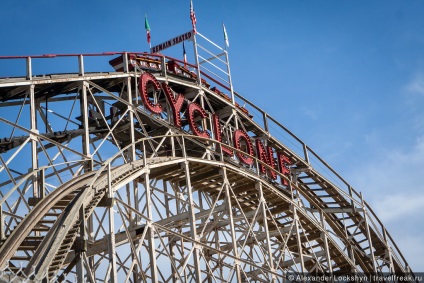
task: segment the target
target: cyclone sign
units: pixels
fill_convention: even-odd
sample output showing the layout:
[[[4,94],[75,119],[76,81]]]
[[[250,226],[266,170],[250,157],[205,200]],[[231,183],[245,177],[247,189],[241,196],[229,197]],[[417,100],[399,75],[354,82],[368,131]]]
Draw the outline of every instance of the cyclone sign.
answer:
[[[212,138],[209,132],[196,122],[199,120],[204,119],[209,116],[205,110],[198,104],[189,100],[186,109],[182,109],[186,98],[183,94],[174,95],[174,92],[168,84],[164,82],[162,84],[151,74],[146,72],[141,75],[139,79],[139,91],[144,107],[154,114],[161,114],[164,110],[163,106],[157,102],[152,101],[149,96],[149,86],[155,92],[161,90],[165,93],[169,107],[172,109],[174,126],[182,128],[182,119],[181,115],[184,111],[191,131],[195,135],[204,138]],[[230,147],[222,146],[222,152],[227,156],[236,156],[240,162],[246,165],[252,165],[254,161],[251,156],[256,156],[259,160],[280,173],[285,177],[281,179],[281,185],[288,186],[288,180],[290,160],[287,156],[280,152],[276,152],[276,159],[274,156],[275,149],[269,146],[265,146],[263,142],[259,138],[253,141],[245,131],[241,129],[235,129],[232,134],[232,142],[231,146],[237,150],[235,153]],[[212,116],[212,131],[214,141],[222,142],[222,136],[220,118],[215,112]],[[268,170],[263,164],[258,164],[262,174],[267,174],[271,179],[276,180],[277,176],[276,172],[272,170]],[[227,138],[228,142],[231,138]]]

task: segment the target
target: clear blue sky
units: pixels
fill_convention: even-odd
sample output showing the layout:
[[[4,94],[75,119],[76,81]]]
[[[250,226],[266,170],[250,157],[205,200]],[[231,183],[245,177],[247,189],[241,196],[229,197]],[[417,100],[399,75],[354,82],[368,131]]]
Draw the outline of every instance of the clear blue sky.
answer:
[[[230,43],[229,52],[235,90],[271,114],[302,139],[327,161],[365,197],[383,221],[415,271],[423,271],[424,239],[424,189],[424,113],[421,108],[424,104],[424,0],[397,1],[387,0],[325,0],[296,1],[292,0],[254,1],[194,0],[199,31],[217,43],[224,44],[221,23],[225,21]],[[117,51],[148,51],[144,27],[144,14],[148,15],[154,45],[191,29],[188,0],[136,1],[91,0],[57,1],[50,0],[28,1],[3,0],[0,12],[1,55],[20,55]],[[0,66],[1,76],[10,70]],[[175,49],[171,55],[181,57]]]

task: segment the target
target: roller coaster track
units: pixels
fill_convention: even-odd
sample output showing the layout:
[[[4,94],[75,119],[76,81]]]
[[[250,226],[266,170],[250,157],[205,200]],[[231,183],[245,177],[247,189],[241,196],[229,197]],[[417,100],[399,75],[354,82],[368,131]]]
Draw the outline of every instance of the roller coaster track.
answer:
[[[57,189],[37,204],[34,208],[18,226],[2,246],[0,253],[1,259],[0,264],[5,264],[22,245],[31,241],[32,237],[25,236],[45,224],[42,219],[55,208],[63,207],[63,212],[49,229],[48,233],[38,245],[37,250],[29,262],[25,272],[30,274],[33,269],[42,275],[38,276],[40,280],[45,276],[44,271],[48,270],[48,278],[52,278],[54,273],[58,271],[66,259],[66,255],[74,243],[81,222],[78,217],[80,208],[84,207],[84,213],[86,220],[94,208],[105,194],[107,189],[107,171],[101,172],[90,172],[77,178]],[[253,179],[237,174],[238,168],[228,166],[231,171],[228,177],[230,182],[238,181],[242,185],[233,187],[234,194],[238,197],[233,199],[232,203],[233,207],[238,204],[243,208],[246,215],[251,214],[258,210],[260,204],[258,196],[255,192],[255,183]],[[299,215],[302,209],[278,190],[264,182],[264,196],[269,202],[269,209],[276,215],[290,211],[291,205],[297,207]],[[128,182],[143,174],[143,160],[117,167],[111,170],[111,184],[114,188],[118,183]],[[208,191],[211,195],[215,195],[219,192],[218,185],[211,182],[212,178],[217,178],[219,174],[217,167],[206,164],[202,164],[202,160],[190,160],[205,172],[210,178],[192,179],[192,184],[195,189]],[[309,231],[301,236],[303,241],[311,240],[311,237],[320,238],[325,231],[318,223],[306,215],[301,215],[302,225]],[[290,222],[281,222],[271,218],[267,220],[268,229],[274,231],[275,237],[283,241],[283,234],[295,229]],[[183,170],[174,165],[173,170],[166,174],[160,173],[160,177],[167,178],[171,177],[173,182],[184,181],[185,175]],[[333,250],[333,258],[340,258],[341,262],[349,261],[331,240],[330,245]],[[289,246],[296,246],[296,241],[292,240]],[[156,160],[156,166],[160,165]],[[219,166],[227,166],[223,163]],[[288,217],[294,217],[287,213]],[[219,252],[227,250],[223,248]],[[204,186],[205,182],[209,186]],[[259,220],[263,223],[263,218]]]
[[[302,144],[299,151],[284,144],[271,133],[268,126],[274,120],[263,112],[264,120],[257,120],[240,103],[236,106],[208,86],[165,70],[165,57],[159,57],[157,70],[126,71],[120,72],[46,76],[30,79],[0,79],[0,93],[5,107],[24,107],[33,100],[37,101],[41,116],[47,122],[47,105],[44,110],[40,106],[44,99],[59,103],[81,100],[81,114],[67,121],[77,127],[56,132],[46,123],[46,133],[41,133],[28,126],[0,116],[0,122],[20,133],[0,140],[0,150],[8,160],[2,159],[1,171],[6,171],[11,178],[0,180],[3,188],[9,187],[9,191],[2,191],[1,210],[6,228],[0,243],[0,268],[8,267],[20,279],[28,277],[35,281],[63,281],[71,275],[93,282],[115,280],[131,282],[193,281],[284,282],[289,273],[344,274],[381,274],[386,273],[411,274],[409,267],[387,231],[364,199],[317,155],[287,129],[277,123],[286,134]],[[209,112],[219,114],[224,128],[223,133],[240,127],[252,137],[261,138],[266,137],[267,145],[286,155],[291,161],[290,174],[284,174],[257,156],[250,156],[254,162],[249,166],[236,159],[238,155],[246,156],[246,152],[230,143],[187,134],[189,122],[185,120],[181,128],[170,123],[172,115],[162,116],[151,113],[131,96],[131,90],[136,92],[139,73],[151,72],[160,83],[166,83],[187,99],[196,100],[200,95],[203,107]],[[31,144],[35,155],[46,154],[48,162],[45,166],[34,166],[32,172],[15,176],[8,166],[25,146]],[[319,167],[314,167],[308,154],[312,155],[329,171],[347,185],[344,190],[324,176]],[[28,197],[28,184],[47,187],[43,179],[60,178],[53,189]],[[107,158],[94,158],[105,141],[114,146],[116,151]],[[288,186],[271,178],[261,168],[276,174],[281,181],[287,180]],[[109,100],[115,109],[107,115],[102,105]],[[26,215],[19,215],[18,208],[22,202],[28,207]],[[165,106],[166,98],[158,96],[150,99]],[[82,139],[82,149],[73,145],[76,139]],[[167,262],[169,269],[162,268],[156,261]],[[73,172],[66,182],[63,172]],[[224,149],[233,151],[233,156],[224,155]],[[149,258],[146,263],[141,251],[145,251]],[[51,149],[57,149],[55,157],[50,157]],[[63,155],[62,163],[53,161]],[[17,262],[24,263],[24,268],[18,268]],[[98,278],[99,274],[106,274],[102,280]],[[119,230],[113,227],[118,220]],[[93,227],[94,220],[100,228]],[[115,220],[114,213],[121,217]]]

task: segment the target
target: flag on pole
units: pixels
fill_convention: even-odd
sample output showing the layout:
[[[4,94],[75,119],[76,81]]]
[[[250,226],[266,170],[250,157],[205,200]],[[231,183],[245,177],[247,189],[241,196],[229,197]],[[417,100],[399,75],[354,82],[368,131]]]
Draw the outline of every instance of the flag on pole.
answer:
[[[184,40],[183,43],[183,51],[184,65],[185,69],[186,68],[187,62],[186,52],[185,47]]]
[[[228,37],[224,23],[222,23],[223,30],[225,43],[227,48],[228,46],[229,48],[229,42]]]
[[[192,0],[190,0],[190,16],[192,24],[194,34],[196,34],[197,30],[196,32],[196,18],[193,6]]]
[[[145,29],[146,31],[147,41],[150,45],[151,41],[150,28],[147,17],[145,14]]]

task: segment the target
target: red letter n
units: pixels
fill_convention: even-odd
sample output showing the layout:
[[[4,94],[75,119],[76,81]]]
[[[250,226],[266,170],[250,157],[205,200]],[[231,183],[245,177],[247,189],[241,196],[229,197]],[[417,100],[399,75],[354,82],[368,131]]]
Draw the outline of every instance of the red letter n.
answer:
[[[274,161],[273,152],[271,147],[267,146],[266,151],[264,146],[262,142],[261,141],[257,139],[255,142],[256,144],[257,156],[260,161],[265,163],[269,166],[275,169],[275,165]],[[270,178],[275,179],[273,180],[277,179],[277,174],[273,170],[269,170],[269,172]],[[266,166],[265,166],[261,163],[259,163],[259,167],[260,171],[264,174],[266,174]]]
[[[285,176],[289,177],[290,173],[289,167],[288,167],[291,163],[288,157],[283,154],[279,152],[277,153],[277,157],[279,168],[280,173],[284,175]],[[281,178],[281,182],[284,186],[288,186],[288,180],[285,178]]]

